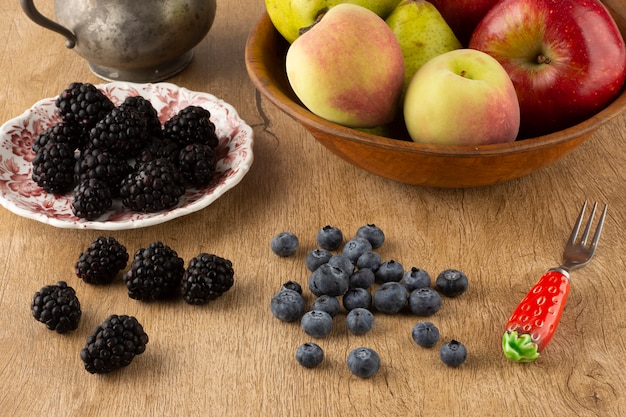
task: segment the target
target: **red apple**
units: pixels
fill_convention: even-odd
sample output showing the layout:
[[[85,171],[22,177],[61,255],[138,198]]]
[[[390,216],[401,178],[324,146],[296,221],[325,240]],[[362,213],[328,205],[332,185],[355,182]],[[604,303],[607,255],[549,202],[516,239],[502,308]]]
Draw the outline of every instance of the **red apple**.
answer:
[[[487,53],[497,59],[507,71],[514,85],[520,102],[521,120],[521,137],[537,136],[563,129],[585,120],[612,102],[621,91],[626,78],[626,49],[623,38],[615,22],[606,8],[598,0],[503,0],[490,10],[475,30],[469,46]]]
[[[468,45],[472,34],[478,24],[486,14],[499,0],[429,0],[437,8],[444,19],[451,28],[464,47]]]

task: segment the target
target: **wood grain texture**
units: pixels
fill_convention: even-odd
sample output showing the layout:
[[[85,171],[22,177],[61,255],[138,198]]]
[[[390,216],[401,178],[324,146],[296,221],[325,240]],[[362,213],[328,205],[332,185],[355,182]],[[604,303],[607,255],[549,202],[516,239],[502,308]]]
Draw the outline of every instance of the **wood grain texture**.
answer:
[[[357,169],[324,149],[299,125],[259,96],[245,72],[244,47],[248,32],[264,11],[263,2],[219,1],[215,27],[197,48],[193,63],[170,81],[193,90],[207,91],[234,105],[255,131],[255,162],[250,172],[238,186],[201,212],[150,228],[109,233],[58,229],[0,210],[0,414],[4,416],[286,416],[441,415],[532,416],[626,416],[625,329],[624,231],[626,227],[626,114],[619,116],[560,162],[527,177],[495,186],[465,189],[433,189],[395,183]],[[373,332],[363,336],[348,335],[341,313],[330,336],[317,342],[325,349],[326,359],[315,371],[300,367],[293,358],[298,345],[309,340],[296,323],[284,324],[271,317],[269,299],[287,279],[307,284],[304,255],[315,246],[315,232],[326,224],[337,225],[350,237],[363,223],[377,223],[386,233],[387,241],[379,251],[383,258],[426,269],[434,276],[447,267],[465,270],[471,283],[468,292],[455,299],[445,299],[441,311],[429,319],[439,326],[443,340],[460,339],[470,351],[465,365],[449,370],[439,361],[437,349],[421,349],[411,341],[410,330],[420,318],[407,314],[388,316],[377,314]],[[205,250],[231,259],[235,270],[235,285],[224,297],[202,308],[179,302],[143,303],[128,298],[121,280],[107,287],[88,286],[73,275],[73,265],[81,251],[100,234],[115,236],[132,252],[158,239],[171,246],[186,260]],[[546,269],[558,264],[568,232],[584,199],[609,203],[608,218],[596,257],[587,267],[572,274],[572,290],[560,326],[548,349],[535,363],[522,365],[505,360],[499,346],[504,323],[524,294]],[[16,117],[41,98],[54,96],[72,81],[100,82],[74,52],[65,49],[62,38],[34,25],[22,13],[17,2],[0,2],[0,120]],[[136,315],[151,337],[146,351],[124,370],[103,376],[87,374],[78,353],[94,327],[112,313]],[[28,308],[35,290],[62,279],[74,286],[84,308],[80,328],[68,335],[55,335],[33,319]],[[375,377],[365,381],[350,375],[345,364],[348,352],[361,344],[378,350],[384,365]],[[269,242],[274,233],[290,229],[300,237],[300,248],[293,258],[278,258],[270,252]],[[51,13],[51,2],[40,2],[43,10]]]

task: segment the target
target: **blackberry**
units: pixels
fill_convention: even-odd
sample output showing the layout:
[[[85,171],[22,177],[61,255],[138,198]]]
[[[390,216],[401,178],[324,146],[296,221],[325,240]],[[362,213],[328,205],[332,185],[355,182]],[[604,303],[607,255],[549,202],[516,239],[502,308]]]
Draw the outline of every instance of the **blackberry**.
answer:
[[[183,298],[188,304],[199,305],[205,304],[219,297],[230,289],[233,285],[234,281],[233,277],[234,273],[231,261],[212,254],[202,253],[191,259],[187,268],[182,278],[180,289]]]
[[[78,277],[88,284],[105,284],[110,283],[121,270],[125,268],[129,259],[129,255],[125,246],[118,242],[115,238],[101,236],[92,242],[79,256],[78,260],[75,264],[75,272]]]
[[[135,157],[148,141],[149,138],[146,120],[142,118],[138,111],[126,106],[120,106],[113,109],[98,122],[89,132],[89,146],[96,148],[104,149],[112,153],[126,157]]]
[[[111,188],[113,195],[119,194],[119,189],[122,179],[126,177],[133,169],[125,158],[102,149],[90,147],[81,151],[75,165],[74,172],[77,181],[81,181],[87,179],[98,179],[108,184]]]
[[[36,153],[48,143],[50,142],[63,143],[67,144],[69,148],[73,150],[82,147],[86,141],[85,139],[86,135],[84,129],[79,125],[61,121],[46,129],[35,138],[31,146],[32,150]]]
[[[92,127],[114,108],[112,101],[92,84],[75,82],[70,84],[55,100],[55,104],[62,119],[67,122],[72,123],[77,123],[87,127]]]
[[[165,122],[163,132],[164,136],[172,139],[182,147],[194,143],[198,143],[205,144],[215,149],[219,143],[215,130],[215,126],[210,119],[211,115],[208,110],[198,106],[189,106],[184,108],[171,118]]]
[[[111,187],[106,183],[98,179],[90,178],[82,181],[78,184],[74,190],[71,205],[72,212],[76,217],[91,221],[96,219],[102,215],[112,206],[113,202],[111,195]]]
[[[150,243],[146,248],[141,248],[136,251],[133,258],[130,269],[123,275],[123,280],[128,290],[129,297],[135,299],[145,301],[150,301],[167,298],[176,294],[181,284],[182,277],[185,272],[184,264],[184,260],[178,256],[177,252],[168,246],[159,241]]]
[[[193,143],[186,146],[180,150],[178,158],[178,166],[183,177],[187,183],[193,186],[200,187],[208,185],[214,177],[216,171],[217,155],[209,145]]]
[[[135,317],[126,315],[110,315],[103,323],[96,327],[92,335],[88,338],[84,347],[80,352],[80,356],[84,363],[85,369],[91,374],[105,374],[129,365],[136,356],[144,352],[149,339],[142,326]]]
[[[47,192],[55,194],[63,194],[71,190],[74,185],[74,167],[75,163],[74,148],[66,143],[47,142],[36,154],[32,162],[32,180]]]
[[[169,138],[156,138],[152,137],[148,142],[140,151],[137,160],[140,163],[152,161],[156,159],[164,158],[169,159],[172,163],[177,163],[181,147],[173,140]]]
[[[162,137],[162,126],[158,117],[158,113],[150,101],[141,96],[129,96],[124,101],[121,106],[126,106],[135,109],[146,122],[148,133],[152,138],[158,138]]]
[[[184,194],[185,190],[181,174],[175,166],[166,159],[159,159],[141,164],[140,163],[136,170],[123,179],[120,186],[120,195],[123,205],[133,210],[141,212],[156,212],[169,209],[177,205],[180,197]]]
[[[44,323],[48,329],[53,330],[61,334],[73,330],[77,329],[81,315],[81,306],[73,288],[68,286],[65,281],[60,281],[53,285],[45,286],[35,293],[31,305],[31,311],[34,318],[40,322]]]

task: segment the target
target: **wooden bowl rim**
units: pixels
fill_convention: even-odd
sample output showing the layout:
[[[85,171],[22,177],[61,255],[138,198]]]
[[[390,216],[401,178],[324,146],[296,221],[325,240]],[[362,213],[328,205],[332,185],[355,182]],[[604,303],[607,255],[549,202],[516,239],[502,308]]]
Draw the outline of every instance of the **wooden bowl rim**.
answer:
[[[263,63],[261,49],[255,46],[269,35],[268,29],[275,31],[275,35],[280,36],[265,11],[251,31],[245,46],[245,61],[250,78],[257,89],[272,102],[289,116],[303,124],[305,128],[319,131],[349,141],[372,147],[386,148],[391,150],[442,157],[469,157],[519,154],[551,147],[578,138],[583,135],[590,134],[601,125],[619,115],[626,107],[626,93],[623,88],[621,94],[607,107],[585,121],[560,131],[537,137],[506,143],[472,146],[429,145],[378,136],[332,123],[312,113],[303,106],[295,102],[271,81],[268,68]]]

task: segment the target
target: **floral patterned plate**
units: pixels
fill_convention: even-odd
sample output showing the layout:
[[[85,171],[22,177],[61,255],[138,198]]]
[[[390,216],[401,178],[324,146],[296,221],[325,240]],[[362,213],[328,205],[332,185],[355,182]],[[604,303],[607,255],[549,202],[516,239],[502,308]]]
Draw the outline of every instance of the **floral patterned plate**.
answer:
[[[113,230],[120,230],[144,227],[162,223],[205,208],[240,182],[249,170],[253,161],[253,131],[239,116],[234,107],[210,94],[191,91],[168,83],[140,84],[115,82],[98,86],[117,106],[128,96],[141,95],[152,103],[163,123],[185,107],[192,105],[200,106],[209,110],[220,142],[216,150],[218,160],[214,179],[208,186],[198,189],[189,188],[176,207],[168,211],[153,213],[142,213],[131,211],[117,202],[110,210],[94,221],[87,221],[74,216],[71,207],[71,196],[49,194],[31,180],[33,153],[30,145],[37,135],[60,120],[54,102],[57,97],[40,100],[20,116],[8,121],[0,127],[0,204],[15,214],[62,228]]]

